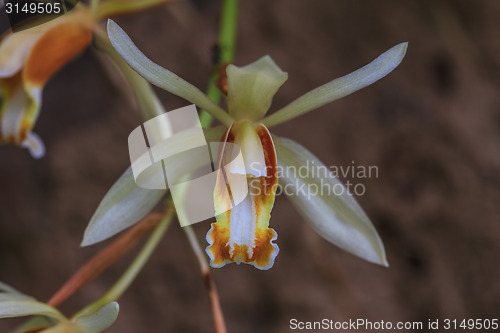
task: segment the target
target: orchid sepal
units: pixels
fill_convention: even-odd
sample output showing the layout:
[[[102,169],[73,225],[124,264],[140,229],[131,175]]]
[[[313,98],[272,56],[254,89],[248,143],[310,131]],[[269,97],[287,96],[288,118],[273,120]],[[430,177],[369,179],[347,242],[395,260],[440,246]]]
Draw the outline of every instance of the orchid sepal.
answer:
[[[116,50],[131,67],[144,78],[151,83],[173,94],[185,99],[210,113],[215,118],[225,125],[229,125],[234,122],[234,119],[220,107],[212,101],[200,90],[175,74],[155,63],[145,56],[132,41],[122,28],[118,26],[115,22],[109,18],[107,28],[109,39]]]
[[[312,165],[323,170],[327,170],[326,166],[315,156],[301,145],[291,140],[273,136],[278,156],[278,164],[281,168],[280,183],[287,192],[289,198],[304,218],[318,234],[331,243],[353,254],[370,262],[384,266],[388,266],[385,250],[382,242],[374,226],[358,203],[333,173],[327,177],[319,177],[320,172],[313,172],[309,175],[304,175],[292,171]],[[314,183],[314,189],[322,189],[317,194],[299,190],[304,187],[309,188]],[[328,185],[326,191],[324,185]]]
[[[227,102],[230,115],[237,119],[241,119],[258,120],[264,117],[272,103],[272,99],[275,94],[288,78],[288,74],[279,68],[270,56],[265,56],[250,64],[242,67],[238,67],[231,64],[226,69],[228,83]]]
[[[396,45],[382,54],[367,65],[345,76],[338,78],[308,92],[286,106],[263,119],[261,122],[269,128],[291,120],[301,115],[346,96],[365,87],[370,85],[384,77],[397,67],[403,59],[407,51],[408,43],[407,42]]]

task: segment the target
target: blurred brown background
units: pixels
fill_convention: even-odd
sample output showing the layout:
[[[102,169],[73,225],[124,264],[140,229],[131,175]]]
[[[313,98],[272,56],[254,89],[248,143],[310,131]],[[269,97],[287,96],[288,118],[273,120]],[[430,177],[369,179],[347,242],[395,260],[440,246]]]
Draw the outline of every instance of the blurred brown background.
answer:
[[[260,271],[248,266],[231,265],[213,271],[229,332],[289,332],[289,320],[353,319],[364,318],[374,321],[424,321],[429,319],[498,318],[500,313],[500,224],[500,56],[500,2],[484,0],[416,1],[382,0],[349,1],[242,0],[236,65],[244,65],[268,53],[290,77],[276,96],[271,110],[276,110],[308,90],[358,68],[399,42],[410,41],[407,55],[400,67],[377,84],[274,129],[274,133],[300,141],[328,165],[377,165],[380,178],[365,180],[366,194],[358,199],[373,221],[385,244],[391,266],[389,270],[357,259],[323,240],[305,223],[285,197],[278,197],[270,224],[277,230],[280,253],[272,270]],[[139,114],[108,77],[93,52],[87,51],[58,74],[45,89],[42,113],[35,129],[47,145],[47,154],[41,161],[33,160],[25,150],[0,146],[0,279],[41,300],[47,300],[82,263],[103,247],[78,248],[85,227],[102,196],[128,165],[127,135],[141,122]],[[121,314],[110,332],[213,332],[211,310],[197,264],[180,227],[175,223],[143,272],[121,300]],[[204,90],[211,67],[211,49],[216,39],[220,1],[183,1],[117,21],[149,57]],[[126,258],[61,306],[67,315],[99,297],[118,278],[131,257]],[[184,106],[186,101],[159,91],[167,111]],[[194,226],[203,245],[209,222]],[[2,333],[12,322],[0,321]]]

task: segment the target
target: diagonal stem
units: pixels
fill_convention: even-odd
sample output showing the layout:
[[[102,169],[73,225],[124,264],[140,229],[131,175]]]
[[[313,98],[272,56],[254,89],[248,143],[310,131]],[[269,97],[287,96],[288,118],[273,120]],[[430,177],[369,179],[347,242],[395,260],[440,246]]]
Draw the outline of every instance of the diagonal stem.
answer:
[[[171,206],[170,206],[164,216],[158,224],[148,240],[135,259],[116,283],[99,299],[93,303],[87,306],[72,317],[88,315],[93,313],[106,304],[110,302],[115,301],[124,293],[137,276],[151,256],[157,246],[167,230],[175,214],[175,209]]]
[[[90,0],[90,9],[91,17],[96,18],[98,14],[99,8],[99,4],[100,0]]]
[[[61,304],[67,299],[84,286],[102,273],[136,246],[138,242],[145,233],[155,227],[164,215],[160,213],[151,213],[115,241],[105,248],[92,258],[76,272],[70,278],[51,298],[47,303],[52,306],[56,307]]]
[[[203,279],[208,292],[212,309],[212,314],[215,328],[215,332],[220,333],[226,333],[227,331],[222,310],[219,299],[217,290],[214,281],[212,280],[209,267],[205,258],[205,255],[201,248],[197,238],[191,226],[184,226],[183,229],[194,252],[196,256],[199,263],[202,274]]]

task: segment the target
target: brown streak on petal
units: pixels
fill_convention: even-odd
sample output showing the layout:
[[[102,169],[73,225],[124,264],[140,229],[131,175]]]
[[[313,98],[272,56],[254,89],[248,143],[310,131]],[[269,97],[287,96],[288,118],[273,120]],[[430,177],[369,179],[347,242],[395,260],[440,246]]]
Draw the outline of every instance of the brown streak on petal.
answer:
[[[66,22],[53,27],[47,31],[36,43],[31,50],[26,62],[23,73],[24,81],[37,86],[43,86],[53,74],[90,44],[92,36],[91,32],[81,24],[77,22]]]
[[[20,125],[20,126],[18,130],[18,134],[19,142],[20,143],[24,142],[27,137],[29,132],[32,130],[33,126],[33,125],[30,120],[29,120],[24,117],[23,118]]]
[[[223,63],[225,64],[220,64],[218,68],[218,72],[219,76],[215,82],[216,87],[226,96],[227,96],[228,90],[228,79],[226,71],[227,67],[230,63]]]
[[[16,145],[22,143],[17,141],[14,135],[11,134],[9,135],[5,138],[5,142],[10,143],[8,144]]]
[[[277,187],[278,182],[277,175],[277,159],[274,144],[271,137],[270,133],[264,125],[260,124],[257,129],[257,134],[258,134],[262,144],[265,160],[267,171],[267,176],[263,177],[259,177],[261,193],[255,196],[256,206],[259,206],[259,204],[264,204],[270,200],[274,201],[274,197]]]
[[[22,76],[21,72],[20,72],[10,77],[6,78],[2,78],[0,81],[0,86],[4,92],[1,93],[6,94],[2,97],[5,99],[10,99],[14,94],[16,89],[22,81]]]

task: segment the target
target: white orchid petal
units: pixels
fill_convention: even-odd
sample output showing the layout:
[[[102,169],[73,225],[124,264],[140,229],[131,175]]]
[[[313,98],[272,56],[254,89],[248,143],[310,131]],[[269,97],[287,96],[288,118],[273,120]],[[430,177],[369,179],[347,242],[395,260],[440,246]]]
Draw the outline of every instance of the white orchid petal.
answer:
[[[408,43],[402,43],[393,47],[381,55],[369,64],[345,76],[336,79],[313,90],[303,95],[283,108],[263,119],[262,123],[268,127],[271,127],[282,123],[329,103],[348,95],[373,83],[386,76],[400,64],[406,53]]]
[[[75,322],[74,326],[76,329],[76,331],[81,331],[87,333],[99,333],[110,327],[116,320],[118,316],[119,310],[119,306],[117,302],[111,302],[99,308],[95,313],[87,316],[78,317]]]
[[[382,265],[387,266],[385,251],[381,240],[370,220],[356,201],[347,191],[342,184],[333,174],[328,177],[320,178],[321,173],[316,170],[303,177],[302,172],[296,173],[299,168],[317,167],[324,171],[326,166],[305,148],[292,140],[280,138],[273,136],[277,152],[278,162],[282,171],[279,178],[282,185],[294,205],[315,230],[324,238],[333,244],[368,261]],[[317,189],[322,189],[313,193],[306,190],[312,185]],[[325,191],[325,186],[336,191]],[[339,188],[343,189],[341,195],[335,194],[339,192]]]
[[[252,175],[256,177],[267,176],[267,168],[261,140],[256,131],[255,125],[248,121],[233,126],[234,130],[236,134],[234,143],[240,148],[243,155],[243,163],[231,163],[228,169],[229,173],[244,175]]]
[[[145,216],[159,201],[166,191],[159,190],[149,190],[138,187],[134,179],[131,167],[129,167],[121,177],[116,182],[106,194],[91,219],[85,231],[83,240],[81,245],[86,246],[94,244],[109,238],[131,226]]]
[[[36,159],[40,159],[41,158],[45,155],[45,150],[46,152],[45,146],[42,140],[36,133],[32,132],[31,132],[27,134],[27,138],[22,142],[22,146],[26,148],[30,151],[31,156]]]
[[[140,170],[136,169],[137,181],[134,177],[134,168],[130,166],[111,188],[102,200],[88,225],[84,235],[82,246],[88,246],[106,239],[133,225],[147,214],[158,202],[168,188],[181,182],[184,177],[202,167],[211,164],[207,148],[203,150],[204,146],[200,146],[200,142],[205,143],[201,129],[193,128],[175,134],[167,140],[162,140],[154,144],[154,136],[148,134],[151,147],[136,156],[131,156],[133,166],[137,167],[136,161],[142,161]],[[159,159],[153,163],[149,155],[150,153]],[[172,152],[179,152],[171,157]],[[145,154],[148,159],[142,159]],[[167,175],[167,182],[164,180]]]
[[[153,62],[140,51],[125,32],[112,20],[108,20],[107,30],[111,42],[117,51],[133,69],[150,82],[155,85],[189,101],[204,109],[221,122],[226,125],[230,124],[234,121],[231,116],[207,97],[202,91],[173,73]]]
[[[65,317],[56,309],[44,303],[32,300],[14,300],[0,301],[0,318],[9,318],[26,316],[33,315],[42,315],[57,319],[62,321],[66,321]]]
[[[28,29],[14,33],[10,33],[4,37],[0,44],[0,77],[10,77],[12,76],[21,70],[28,55],[30,50],[37,40],[42,35],[40,29]]]
[[[282,71],[275,63],[270,56],[264,56],[258,60],[244,67],[238,67],[233,65],[229,65],[226,70],[228,81],[228,87],[227,100],[229,112],[235,119],[249,119],[254,120],[261,119],[267,112],[272,102],[272,98],[278,90],[288,78],[288,74]]]
[[[259,269],[266,270],[271,268],[279,251],[279,247],[273,242],[278,238],[275,230],[269,227],[270,214],[274,204],[277,185],[277,164],[275,148],[269,131],[262,124],[255,128],[249,123],[251,127],[243,128],[237,124],[229,128],[223,139],[225,143],[220,155],[218,164],[222,166],[218,171],[216,185],[214,191],[214,205],[217,222],[212,224],[206,238],[208,245],[206,252],[210,258],[210,266],[217,268],[233,262],[250,264]],[[227,162],[233,159],[233,147],[228,147],[242,130],[247,131],[253,131],[259,139],[259,144],[265,156],[264,164],[268,171],[265,176],[255,176],[250,173],[244,174],[231,172]],[[241,147],[241,153],[244,157],[249,155],[244,151],[245,147]]]

